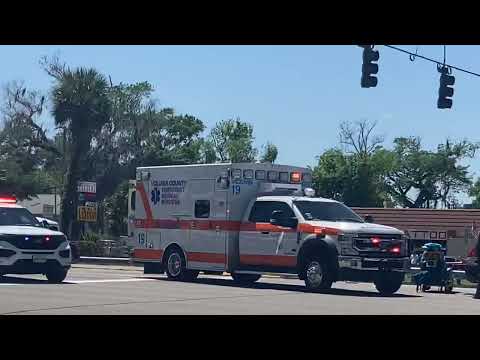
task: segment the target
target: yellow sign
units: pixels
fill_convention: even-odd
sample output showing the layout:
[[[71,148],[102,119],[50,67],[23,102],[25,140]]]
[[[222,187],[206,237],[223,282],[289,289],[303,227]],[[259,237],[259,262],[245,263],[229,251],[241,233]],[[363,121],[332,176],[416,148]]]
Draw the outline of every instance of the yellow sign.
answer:
[[[88,222],[96,222],[97,220],[97,211],[96,207],[84,206],[79,206],[78,209],[78,219],[79,221]]]

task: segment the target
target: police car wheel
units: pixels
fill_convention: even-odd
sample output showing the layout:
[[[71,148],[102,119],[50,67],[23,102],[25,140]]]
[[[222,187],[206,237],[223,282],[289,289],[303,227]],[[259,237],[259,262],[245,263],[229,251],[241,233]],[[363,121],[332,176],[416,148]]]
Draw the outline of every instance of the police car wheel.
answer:
[[[319,257],[317,257],[307,261],[304,270],[305,275],[304,279],[307,289],[311,291],[318,291],[327,290],[331,288],[333,281],[332,273],[326,261]]]
[[[64,269],[60,267],[54,267],[56,268],[49,269],[45,274],[49,283],[60,283],[64,281],[67,275],[68,271],[67,269]]]
[[[383,295],[391,295],[399,290],[404,280],[404,273],[398,272],[383,272],[385,273],[380,273],[378,277],[374,282],[376,289]]]
[[[235,283],[242,285],[247,285],[252,284],[259,280],[262,276],[259,274],[244,274],[232,273],[231,275]]]

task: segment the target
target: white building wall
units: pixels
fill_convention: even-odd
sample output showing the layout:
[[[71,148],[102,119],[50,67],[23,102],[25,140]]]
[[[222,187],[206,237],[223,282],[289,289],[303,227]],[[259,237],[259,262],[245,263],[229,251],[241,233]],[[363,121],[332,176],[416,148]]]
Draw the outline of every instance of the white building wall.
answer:
[[[30,200],[19,201],[18,204],[26,208],[36,216],[54,219],[55,217],[55,195],[51,194],[39,194]],[[56,209],[57,219],[60,215],[61,203],[61,197],[57,193],[56,200]]]

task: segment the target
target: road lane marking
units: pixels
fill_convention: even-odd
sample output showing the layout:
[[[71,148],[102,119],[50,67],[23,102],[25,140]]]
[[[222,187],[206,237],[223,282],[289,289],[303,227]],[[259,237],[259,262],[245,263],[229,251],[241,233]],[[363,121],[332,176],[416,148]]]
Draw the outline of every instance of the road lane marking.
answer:
[[[130,278],[128,279],[108,279],[92,280],[69,280],[65,282],[68,283],[75,284],[96,283],[103,283],[124,282],[135,282],[150,281],[154,281],[157,279],[143,278]]]
[[[154,281],[157,279],[147,278],[128,278],[126,279],[101,279],[79,280],[67,280],[62,283],[65,284],[78,284],[99,283],[105,283],[128,282],[137,282],[150,281]],[[48,284],[47,280],[39,280],[34,282],[30,279],[25,279],[25,282],[10,282],[0,283],[0,286],[12,286],[33,285],[44,285]],[[24,279],[17,278],[21,281]],[[61,285],[60,283],[55,285]],[[56,284],[51,284],[54,285]]]

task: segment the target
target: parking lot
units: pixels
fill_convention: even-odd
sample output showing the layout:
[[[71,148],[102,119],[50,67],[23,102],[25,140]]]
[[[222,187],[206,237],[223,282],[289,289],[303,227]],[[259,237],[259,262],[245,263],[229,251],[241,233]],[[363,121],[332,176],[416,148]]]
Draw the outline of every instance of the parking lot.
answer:
[[[43,276],[4,276],[0,282],[0,314],[41,314],[45,315],[64,314],[80,315],[85,314],[238,314],[404,314],[480,314],[480,302],[472,298],[475,289],[469,288],[455,288],[454,294],[432,293],[416,293],[414,286],[403,286],[398,293],[391,297],[383,297],[379,295],[372,284],[346,283],[336,283],[329,294],[306,293],[302,281],[295,279],[284,279],[276,277],[264,277],[252,287],[237,287],[229,276],[202,276],[194,283],[183,283],[168,281],[164,275],[152,276],[143,275],[142,269],[128,266],[118,266],[75,264],[70,272],[66,282],[62,284],[48,284]]]

